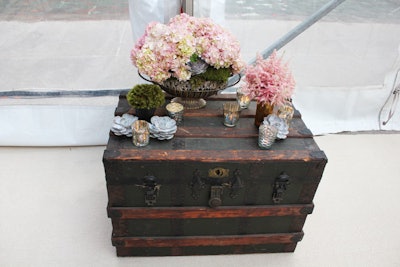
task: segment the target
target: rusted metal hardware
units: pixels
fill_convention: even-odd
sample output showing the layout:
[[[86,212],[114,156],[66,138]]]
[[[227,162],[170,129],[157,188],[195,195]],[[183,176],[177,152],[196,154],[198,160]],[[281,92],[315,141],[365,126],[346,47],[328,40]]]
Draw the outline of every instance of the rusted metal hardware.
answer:
[[[152,175],[148,175],[143,178],[143,184],[141,185],[135,185],[143,188],[144,194],[144,200],[146,205],[149,206],[153,206],[156,202],[160,189],[161,185],[157,183],[157,178]]]
[[[222,204],[223,186],[211,186],[211,190],[210,195],[209,202],[208,202],[210,207],[214,208],[219,206]]]
[[[272,199],[275,204],[279,204],[283,199],[285,191],[286,191],[290,183],[289,179],[291,178],[284,172],[282,172],[275,180],[275,181],[273,185],[273,192]]]
[[[198,199],[200,195],[201,190],[203,190],[206,185],[210,185],[210,190],[209,205],[214,208],[222,205],[223,193],[224,188],[230,189],[229,196],[233,198],[237,197],[243,187],[242,181],[240,177],[241,173],[238,169],[234,170],[232,175],[230,176],[231,172],[230,170],[222,167],[216,167],[218,168],[209,169],[206,177],[202,177],[200,170],[195,170],[193,176],[191,184],[192,196],[194,199]]]

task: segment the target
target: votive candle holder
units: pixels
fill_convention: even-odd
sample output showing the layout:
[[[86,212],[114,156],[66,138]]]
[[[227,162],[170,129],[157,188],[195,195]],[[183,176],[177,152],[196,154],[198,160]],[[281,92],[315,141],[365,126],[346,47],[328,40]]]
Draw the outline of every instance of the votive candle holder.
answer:
[[[241,109],[246,109],[248,108],[250,104],[252,99],[251,99],[250,95],[249,95],[245,93],[240,89],[237,89],[236,94],[236,99]]]
[[[150,136],[148,122],[144,120],[136,120],[132,125],[132,140],[134,145],[138,147],[142,147],[145,146],[149,144],[149,138]]]
[[[259,132],[258,143],[259,147],[263,149],[270,149],[274,143],[277,136],[278,130],[275,126],[270,125],[266,124],[261,124],[259,128]]]
[[[240,107],[238,103],[236,102],[228,102],[223,104],[223,113],[224,119],[223,124],[228,127],[235,127],[237,124],[239,119],[240,113]]]
[[[180,125],[182,122],[183,121],[184,107],[182,104],[178,103],[174,102],[176,103],[169,103],[166,107],[167,112],[169,117],[175,120],[177,125]]]

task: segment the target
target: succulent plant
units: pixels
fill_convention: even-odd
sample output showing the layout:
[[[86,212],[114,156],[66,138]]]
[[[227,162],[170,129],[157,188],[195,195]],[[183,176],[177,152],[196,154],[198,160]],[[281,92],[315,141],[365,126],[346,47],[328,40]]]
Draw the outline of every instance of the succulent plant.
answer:
[[[154,84],[138,84],[133,87],[128,93],[126,97],[129,104],[133,107],[137,109],[149,109],[156,108],[162,106],[165,102],[165,96],[163,92],[159,86]]]

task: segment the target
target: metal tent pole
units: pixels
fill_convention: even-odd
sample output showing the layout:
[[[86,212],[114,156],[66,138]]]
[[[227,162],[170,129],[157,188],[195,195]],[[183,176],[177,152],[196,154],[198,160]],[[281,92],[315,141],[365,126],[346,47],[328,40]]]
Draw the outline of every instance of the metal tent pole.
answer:
[[[293,29],[264,50],[263,49],[262,54],[263,58],[267,58],[275,49],[278,50],[284,46],[303,32],[311,26],[329,13],[346,0],[332,0],[317,11],[308,18]],[[255,63],[256,57],[250,60],[249,64]]]
[[[183,12],[189,15],[193,16],[194,12],[193,5],[194,0],[182,0],[182,6]]]

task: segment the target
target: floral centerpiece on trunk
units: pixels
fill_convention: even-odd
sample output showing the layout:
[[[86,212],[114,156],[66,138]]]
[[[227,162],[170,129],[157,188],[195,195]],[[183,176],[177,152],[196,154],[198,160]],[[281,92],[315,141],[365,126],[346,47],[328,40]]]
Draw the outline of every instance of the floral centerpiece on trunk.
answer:
[[[248,65],[245,71],[244,83],[241,88],[243,92],[248,94],[257,101],[257,107],[255,123],[258,127],[267,115],[273,112],[274,108],[279,108],[290,103],[293,92],[294,92],[295,82],[293,75],[289,68],[288,63],[283,61],[282,57],[278,56],[275,49],[272,54],[266,59],[263,59],[261,55],[257,55],[257,59],[255,65]]]
[[[240,73],[244,66],[240,56],[240,47],[239,43],[232,34],[219,25],[215,24],[210,18],[196,18],[183,13],[172,18],[168,24],[153,22],[148,25],[143,36],[137,42],[131,52],[131,58],[132,62],[138,69],[139,73],[148,76],[152,82],[159,84],[163,89],[172,94],[178,96],[199,98],[208,96],[214,94],[219,90],[226,88],[228,79],[231,75]],[[217,84],[215,90],[209,91],[210,83],[205,83],[210,81]],[[170,90],[171,86],[181,86],[179,89]],[[184,86],[181,87],[182,82],[186,82]],[[181,96],[178,92],[183,92]]]

